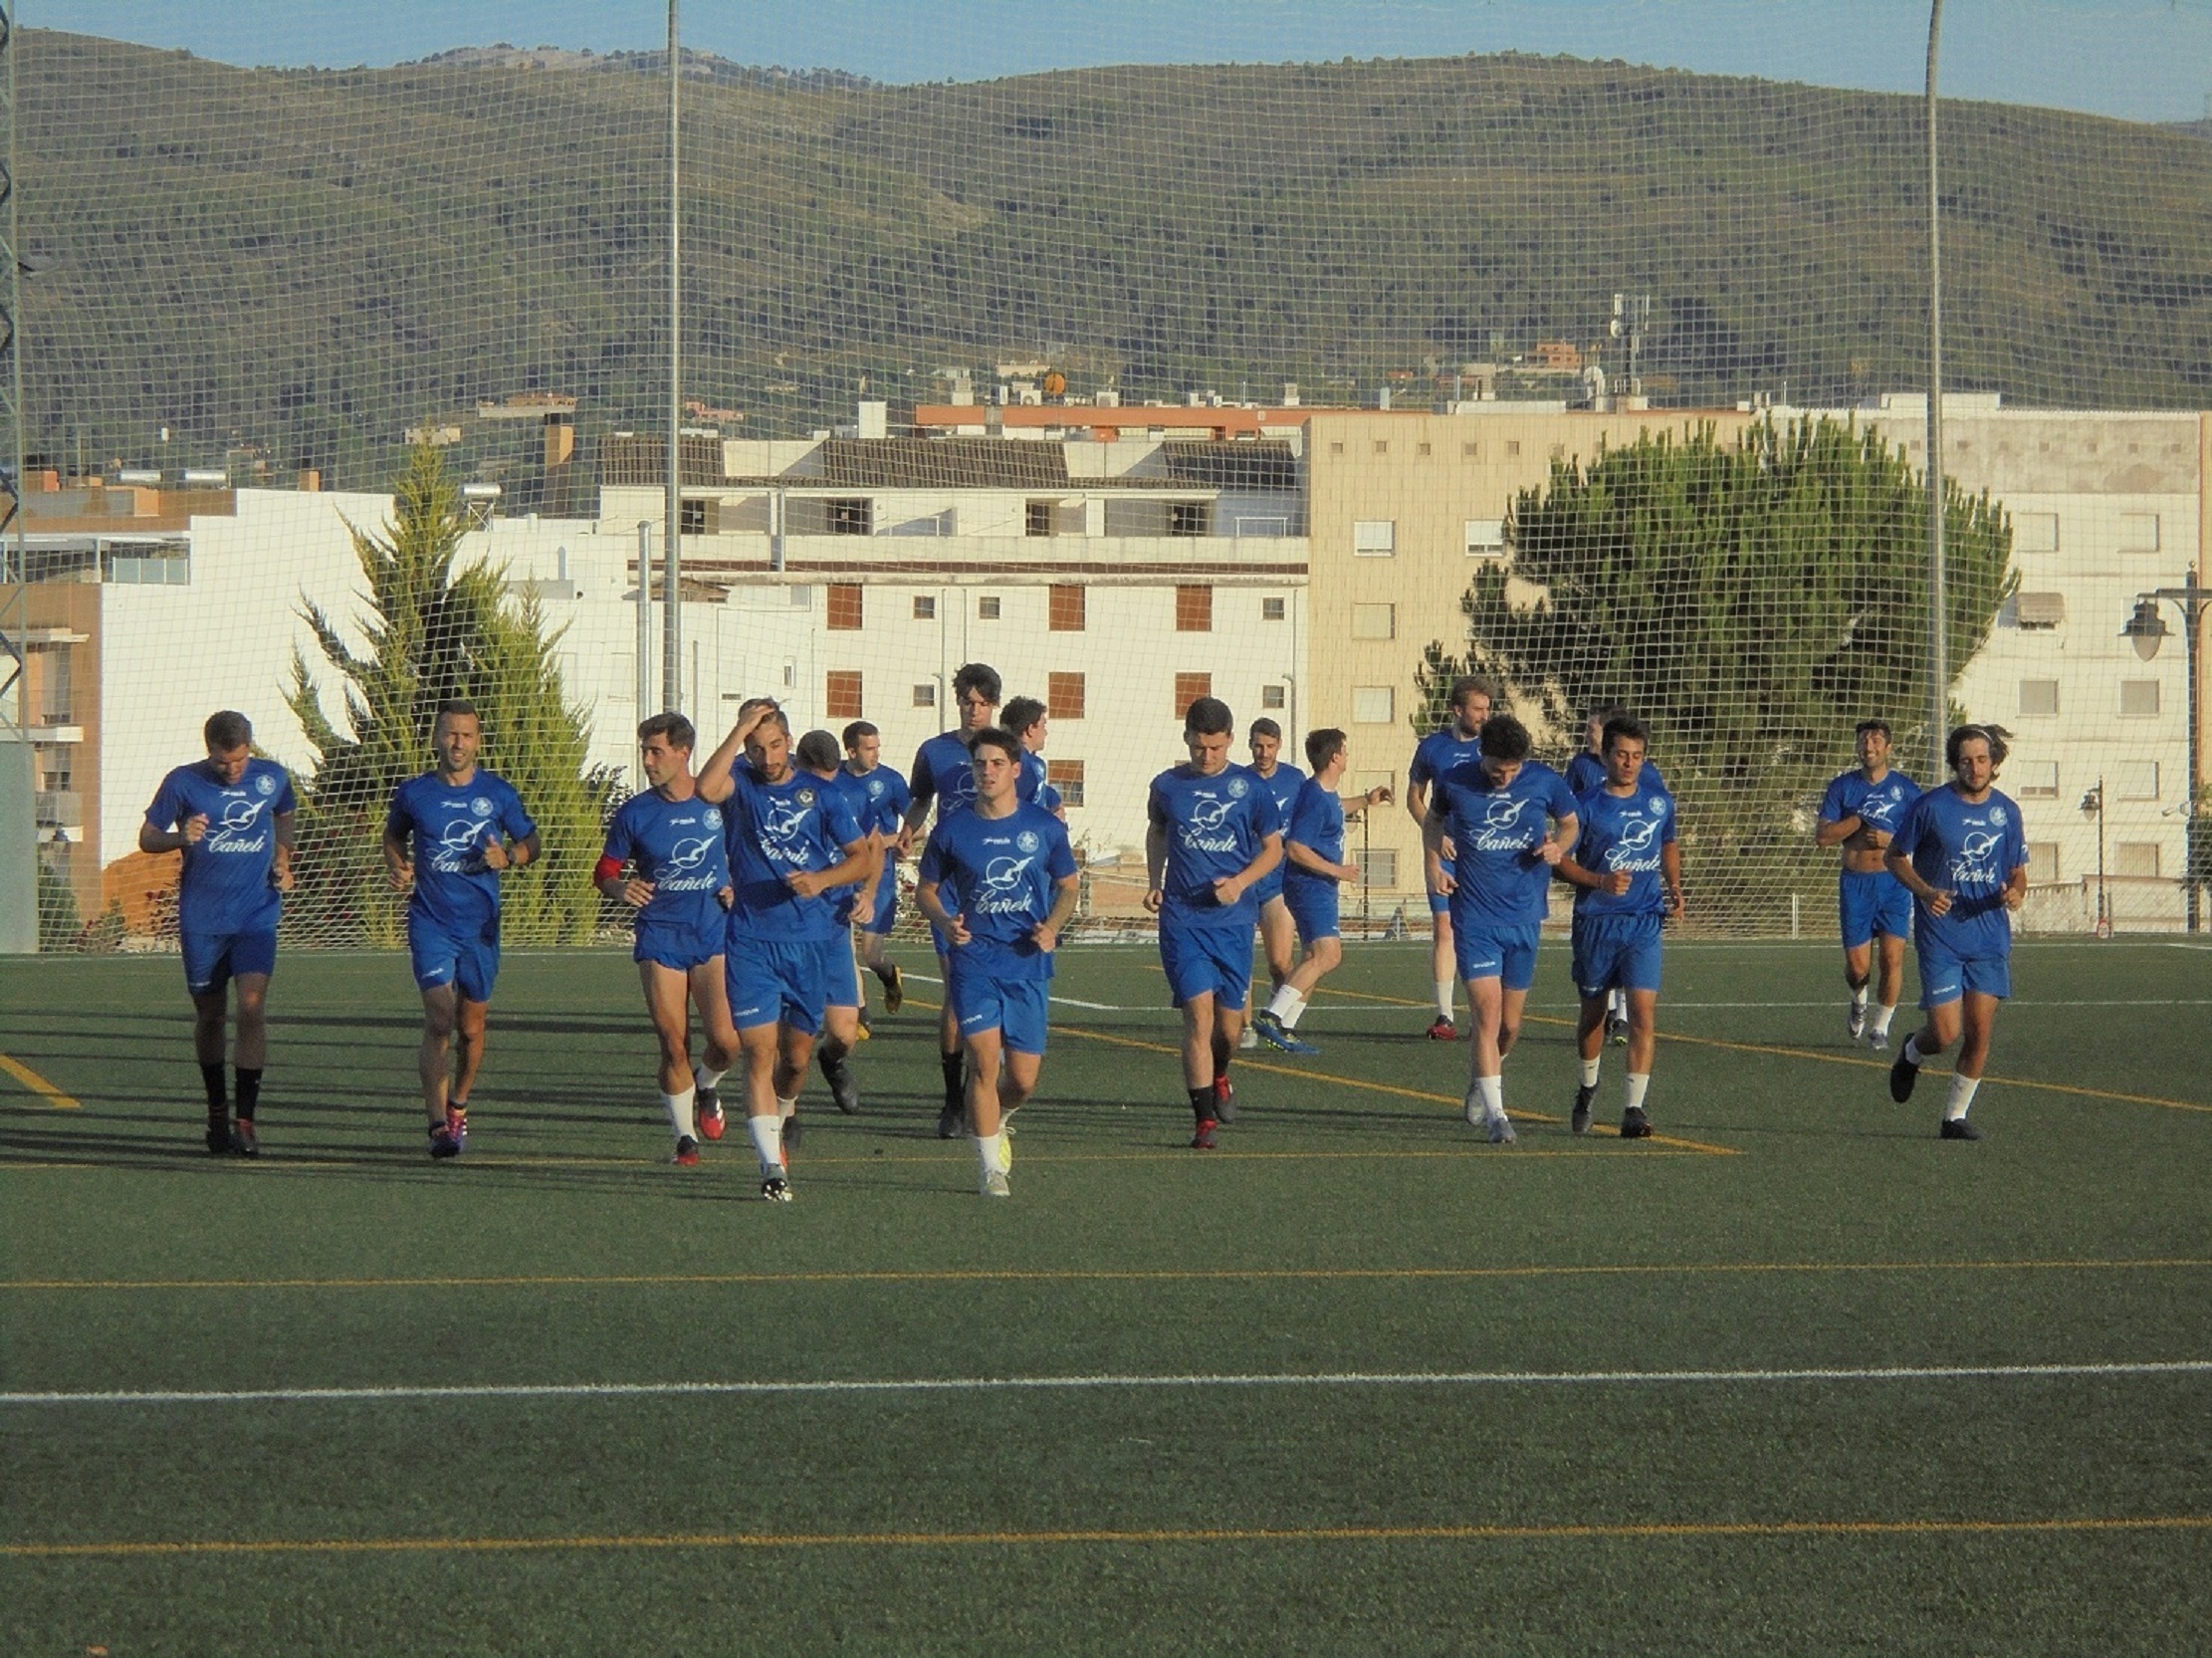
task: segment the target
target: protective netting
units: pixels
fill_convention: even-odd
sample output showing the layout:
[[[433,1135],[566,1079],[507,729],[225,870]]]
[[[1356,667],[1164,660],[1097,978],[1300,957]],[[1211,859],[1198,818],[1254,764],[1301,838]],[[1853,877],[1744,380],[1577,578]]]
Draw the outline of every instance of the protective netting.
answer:
[[[784,699],[798,729],[873,721],[893,767],[952,719],[951,674],[978,659],[1052,710],[1048,756],[1088,863],[1093,925],[1136,913],[1147,778],[1179,757],[1180,708],[1203,691],[1285,730],[1347,729],[1356,784],[1395,787],[1451,671],[1491,672],[1558,761],[1596,702],[1641,710],[1683,809],[1694,921],[1732,932],[1826,928],[1833,867],[1810,847],[1813,810],[1864,716],[1884,715],[1923,782],[1931,713],[1924,431],[1929,310],[1925,121],[1920,99],[1544,57],[1070,70],[980,84],[898,85],[696,61],[682,85],[682,601],[674,651],[637,563],[662,556],[668,423],[668,80],[654,41],[618,57],[495,50],[385,70],[252,71],[109,41],[28,30],[15,37],[26,505],[21,568],[0,611],[27,662],[11,715],[32,730],[46,947],[160,937],[171,864],[132,849],[159,776],[198,753],[205,714],[238,707],[304,787],[301,943],[390,939],[374,836],[391,783],[422,766],[433,692],[467,692],[491,709],[486,759],[542,797],[553,857],[514,881],[512,939],[582,942],[609,924],[587,882],[604,802],[634,784],[633,725],[672,700],[714,741],[747,694]],[[2174,638],[2120,637],[2142,593],[2185,588],[2212,512],[2212,129],[1951,100],[1940,117],[1952,703],[2008,727],[2035,859],[2031,927],[2181,925],[2193,763],[2183,599],[2149,600]],[[1417,829],[1397,809],[1355,831],[1361,919],[1425,925]],[[1925,54],[1925,19],[1885,9],[1864,25],[1911,73]],[[390,625],[434,599],[456,617],[444,632]],[[1790,29],[1790,8],[1752,8],[1742,28]]]

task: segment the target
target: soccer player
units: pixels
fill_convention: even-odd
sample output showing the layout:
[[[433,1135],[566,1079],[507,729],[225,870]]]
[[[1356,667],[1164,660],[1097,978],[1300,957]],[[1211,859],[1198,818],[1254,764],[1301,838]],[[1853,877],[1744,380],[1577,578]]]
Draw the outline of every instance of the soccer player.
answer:
[[[863,820],[871,804],[865,787],[842,768],[838,739],[824,729],[801,736],[794,752],[798,766],[839,795],[866,842],[869,867],[860,884],[838,887],[829,894],[844,946],[841,963],[831,963],[822,1035],[817,1047],[818,1064],[838,1111],[851,1116],[861,1109],[857,1086],[849,1066],[850,1053],[861,1039],[861,1016],[865,1001],[851,944],[854,928],[866,926],[884,859],[882,838],[867,830]],[[796,1116],[785,1121],[785,1144],[797,1144]]]
[[[660,1048],[659,1088],[675,1141],[673,1163],[689,1167],[699,1163],[699,1136],[718,1141],[725,1131],[717,1084],[735,1061],[740,1046],[731,1020],[723,961],[729,907],[734,901],[721,810],[699,798],[691,768],[696,742],[695,727],[679,713],[654,714],[638,726],[641,760],[649,786],[618,809],[608,829],[594,880],[602,894],[634,910],[634,958]],[[697,1006],[705,1040],[701,1063],[695,1069],[690,1057],[691,1008]]]
[[[1619,1135],[1628,1140],[1652,1134],[1646,1101],[1656,1051],[1656,1011],[1661,980],[1661,935],[1664,918],[1684,913],[1674,801],[1646,759],[1650,735],[1642,722],[1622,712],[1608,718],[1601,736],[1607,777],[1576,798],[1578,832],[1572,851],[1559,862],[1559,874],[1576,887],[1572,922],[1573,976],[1581,1000],[1577,1037],[1582,1074],[1569,1122],[1573,1133],[1588,1133],[1613,994],[1626,996],[1629,1024],[1625,1106]]]
[[[1003,684],[995,668],[974,661],[956,670],[953,685],[960,721],[959,729],[927,739],[918,749],[909,778],[910,800],[898,848],[904,854],[912,851],[915,834],[929,818],[934,804],[938,823],[972,803],[975,796],[974,771],[967,744],[974,734],[995,725]],[[940,1015],[939,1046],[944,1092],[938,1125],[939,1137],[950,1139],[962,1133],[965,1119],[964,1049],[949,998]],[[1022,800],[1033,799],[1043,771],[1041,760],[1033,769],[1025,764],[1018,792]],[[932,932],[942,979],[950,973],[950,940],[933,925]]]
[[[1320,1049],[1296,1036],[1296,1027],[1318,982],[1340,963],[1339,884],[1358,877],[1358,866],[1344,861],[1344,824],[1370,806],[1389,803],[1392,794],[1386,786],[1369,790],[1350,808],[1336,792],[1349,762],[1346,733],[1332,728],[1309,733],[1304,747],[1313,774],[1301,784],[1285,826],[1283,901],[1301,947],[1300,959],[1275,990],[1269,1006],[1254,1016],[1252,1023],[1267,1042],[1286,1053],[1316,1055]]]
[[[1272,795],[1252,772],[1229,761],[1234,717],[1224,701],[1201,696],[1187,710],[1185,736],[1190,761],[1160,774],[1152,783],[1148,803],[1146,908],[1159,916],[1159,946],[1174,1003],[1183,1011],[1183,1072],[1195,1120],[1194,1149],[1213,1149],[1218,1126],[1236,1118],[1228,1067],[1242,1027],[1251,973],[1251,937],[1257,918],[1256,886],[1281,860],[1282,826]]]
[[[1610,721],[1630,715],[1627,709],[1617,704],[1607,704],[1591,710],[1586,718],[1585,748],[1569,761],[1563,774],[1570,792],[1578,799],[1608,781],[1608,769],[1604,754],[1604,730]],[[1629,1019],[1626,993],[1617,989],[1609,995],[1605,1033],[1616,1046],[1629,1042]],[[1663,790],[1666,784],[1657,767],[1647,763],[1640,774],[1650,783]]]
[[[394,889],[411,893],[406,919],[412,965],[425,1013],[418,1063],[433,1159],[454,1158],[466,1148],[468,1103],[483,1060],[490,1005],[499,970],[502,873],[534,862],[542,852],[538,829],[512,785],[476,765],[483,738],[481,715],[469,700],[447,700],[437,707],[433,729],[434,769],[397,787],[388,814],[381,848]]]
[[[1496,695],[1490,682],[1474,675],[1455,678],[1450,691],[1451,721],[1420,741],[1408,772],[1408,810],[1426,831],[1437,783],[1480,761],[1479,731],[1489,716]],[[1455,959],[1452,912],[1447,894],[1431,884],[1428,893],[1433,925],[1432,976],[1437,1017],[1426,1033],[1431,1041],[1456,1041],[1457,1033],[1453,1018]],[[1448,843],[1442,849],[1444,861],[1451,861],[1452,849]]]
[[[1284,900],[1284,883],[1290,860],[1286,859],[1261,880],[1254,894],[1259,906],[1259,935],[1269,973],[1271,993],[1280,990],[1295,969],[1298,931]],[[1264,717],[1252,721],[1248,729],[1247,744],[1252,761],[1250,769],[1274,799],[1279,820],[1287,828],[1301,788],[1307,780],[1305,772],[1280,760],[1282,736],[1278,722]],[[1260,1033],[1256,1019],[1246,1024],[1238,1045],[1243,1049],[1257,1048]]]
[[[875,871],[869,843],[839,792],[793,766],[788,720],[771,698],[742,703],[736,726],[699,772],[699,795],[722,808],[736,901],[728,920],[725,955],[728,996],[747,1075],[749,1131],[759,1158],[763,1198],[775,1203],[792,1200],[784,1150],[798,1139],[787,1133],[838,973],[853,977],[849,930],[839,922],[830,894],[835,888],[864,881]]]
[[[884,854],[884,869],[877,883],[867,920],[856,927],[855,938],[861,963],[877,977],[883,989],[885,1013],[896,1015],[903,1006],[903,972],[887,955],[887,942],[898,912],[897,839],[911,799],[905,778],[880,763],[881,742],[878,728],[863,719],[848,724],[841,733],[847,775],[862,788],[867,806],[860,816],[861,829],[878,839]]]
[[[972,743],[977,796],[972,809],[941,820],[930,836],[920,864],[917,903],[953,945],[946,1000],[955,1010],[967,1054],[967,1105],[979,1153],[982,1194],[991,1198],[1010,1195],[1005,1120],[1035,1093],[1048,1034],[1048,990],[1058,938],[1079,900],[1078,870],[1065,828],[1047,809],[1017,797],[1024,749],[1010,732],[987,728]]]
[[[1815,835],[1817,847],[1841,846],[1839,906],[1847,985],[1851,993],[1846,1029],[1854,1042],[1863,1039],[1877,1052],[1887,1050],[1891,1022],[1901,993],[1905,939],[1912,920],[1912,893],[1886,870],[1884,853],[1907,809],[1922,792],[1911,778],[1890,768],[1891,732],[1885,721],[1869,718],[1855,728],[1860,767],[1835,778],[1826,792]],[[1868,1017],[1869,985],[1878,957],[1879,942],[1878,1004],[1871,1023]]]
[[[178,915],[186,984],[194,1009],[194,1047],[207,1098],[206,1148],[212,1154],[258,1155],[257,1111],[267,1050],[266,1001],[275,962],[282,893],[292,890],[295,797],[285,769],[251,753],[252,729],[246,715],[225,709],[210,716],[202,729],[207,758],[168,772],[149,805],[138,834],[139,849],[149,853],[182,851]],[[236,1121],[232,1121],[223,1062],[234,985]]]
[[[1890,1072],[1890,1092],[1900,1104],[1912,1096],[1919,1066],[1964,1037],[1940,1130],[1943,1139],[1978,1140],[1983,1136],[1967,1115],[1985,1067],[1998,1004],[2010,994],[2011,911],[2025,902],[2028,856],[2019,807],[1993,785],[2007,753],[2007,733],[1995,726],[1965,725],[1950,732],[1945,749],[1953,780],[1920,796],[1908,807],[1884,855],[1887,868],[1913,894],[1915,947],[1926,1026],[1907,1038]]]
[[[1456,968],[1467,989],[1473,1033],[1465,1116],[1470,1126],[1485,1126],[1491,1143],[1511,1143],[1517,1138],[1503,1106],[1502,1062],[1514,1046],[1531,984],[1552,871],[1575,841],[1579,824],[1575,803],[1558,772],[1532,759],[1529,732],[1511,715],[1495,714],[1479,727],[1480,761],[1437,777],[1425,826],[1426,866],[1431,887],[1449,898]]]
[[[1021,764],[1030,793],[1023,798],[1032,799],[1065,824],[1065,806],[1059,791],[1049,782],[1048,768],[1043,753],[1049,735],[1048,709],[1041,700],[1025,696],[1008,699],[1001,713],[1001,727],[1016,736],[1023,749]]]

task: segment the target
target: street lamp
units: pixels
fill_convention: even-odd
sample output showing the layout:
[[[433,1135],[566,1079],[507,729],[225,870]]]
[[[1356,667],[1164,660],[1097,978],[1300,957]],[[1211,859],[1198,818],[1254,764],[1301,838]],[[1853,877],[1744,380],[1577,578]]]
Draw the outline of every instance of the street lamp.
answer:
[[[2097,914],[2094,930],[2098,938],[2109,938],[2111,931],[2105,869],[2104,778],[2101,775],[2096,786],[2085,794],[2079,808],[2085,816],[2094,817],[2098,827],[2098,889]]]
[[[2133,610],[2118,636],[2129,639],[2140,661],[2152,661],[2170,630],[2159,607],[2162,601],[2174,602],[2182,614],[2187,676],[2187,826],[2183,879],[2187,932],[2200,931],[2200,890],[2207,862],[2212,862],[2212,839],[2201,817],[2201,745],[2200,640],[2202,617],[2212,598],[2212,589],[2199,585],[2197,567],[2191,566],[2182,587],[2156,589],[2138,593]]]

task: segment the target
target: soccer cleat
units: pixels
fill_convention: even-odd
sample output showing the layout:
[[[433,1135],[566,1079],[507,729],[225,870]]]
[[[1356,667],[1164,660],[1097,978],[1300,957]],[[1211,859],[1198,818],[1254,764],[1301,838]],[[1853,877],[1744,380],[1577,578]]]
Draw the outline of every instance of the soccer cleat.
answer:
[[[1616,1046],[1624,1046],[1628,1043],[1629,1025],[1625,1017],[1609,1016],[1607,1023],[1607,1031],[1610,1042]]]
[[[1622,1139],[1636,1139],[1650,1137],[1654,1134],[1654,1128],[1643,1108],[1632,1106],[1625,1109],[1619,1132]]]
[[[1511,1144],[1516,1142],[1517,1135],[1509,1119],[1502,1111],[1487,1119],[1487,1138],[1491,1144]]]
[[[1225,1125],[1233,1123],[1237,1116],[1234,1086],[1226,1076],[1217,1076],[1214,1081],[1215,1117],[1219,1124]]]
[[[719,1141],[725,1135],[726,1117],[716,1088],[701,1087],[697,1090],[695,1111],[697,1125],[702,1136],[709,1141]]]
[[[677,1139],[671,1161],[674,1166],[693,1167],[700,1163],[700,1152],[698,1143],[693,1137],[686,1135]]]
[[[988,1198],[1003,1198],[1010,1197],[1010,1187],[1006,1173],[1002,1170],[995,1168],[983,1174],[981,1185],[981,1195]]]
[[[1458,1037],[1455,1025],[1449,1017],[1438,1016],[1427,1030],[1427,1040],[1442,1042],[1455,1042]]]
[[[937,1126],[937,1134],[940,1139],[948,1140],[960,1137],[964,1130],[965,1107],[960,1103],[948,1101],[941,1109]]]
[[[1205,1118],[1198,1121],[1195,1134],[1191,1144],[1194,1149],[1216,1149],[1217,1143],[1217,1120],[1211,1118]]]
[[[433,1126],[428,1129],[429,1153],[433,1159],[450,1159],[459,1156],[463,1148],[465,1136],[456,1132],[449,1119],[448,1123]]]
[[[217,1118],[211,1115],[208,1119],[205,1137],[206,1150],[212,1155],[228,1155],[232,1149],[232,1136],[228,1117]]]
[[[1865,1041],[1873,1053],[1886,1053],[1890,1046],[1888,1032],[1870,1029]]]
[[[230,1135],[230,1149],[239,1155],[251,1158],[259,1155],[258,1137],[254,1119],[241,1117],[233,1124]]]
[[[1867,1024],[1866,1009],[1864,1003],[1854,1002],[1849,1005],[1847,1020],[1847,1032],[1850,1039],[1856,1043],[1863,1038]]]
[[[1240,1051],[1252,1051],[1258,1048],[1260,1040],[1260,1034],[1257,1028],[1258,1020],[1265,1015],[1254,1016],[1254,1021],[1246,1024],[1239,1036],[1237,1046]]]
[[[774,1203],[788,1203],[792,1201],[792,1193],[789,1181],[781,1175],[773,1175],[763,1179],[761,1191],[764,1201]]]
[[[999,1168],[1002,1173],[1010,1174],[1013,1158],[1013,1139],[1014,1129],[1009,1114],[1001,1116]]]
[[[1270,1010],[1260,1010],[1247,1028],[1247,1035],[1257,1032],[1257,1037],[1282,1052],[1290,1054],[1316,1055],[1320,1052],[1318,1048],[1302,1041]]]
[[[781,1120],[780,1141],[785,1153],[786,1167],[788,1162],[788,1154],[799,1149],[802,1143],[803,1132],[799,1117],[795,1111]]]
[[[862,1007],[857,1015],[854,1041],[855,1045],[872,1040],[873,1035],[866,1009]]]
[[[1592,1104],[1597,1092],[1597,1084],[1579,1085],[1570,1117],[1571,1132],[1579,1136],[1589,1133],[1592,1117]]]
[[[860,1112],[860,1100],[856,1082],[844,1058],[832,1062],[825,1058],[821,1068],[829,1087],[833,1103],[842,1114],[852,1115]]]
[[[890,969],[888,977],[882,980],[884,991],[884,1011],[890,1015],[897,1015],[903,1007],[904,995],[903,970],[894,964]]]
[[[1984,1137],[1981,1130],[1966,1117],[1942,1120],[1938,1138],[1949,1140],[1961,1140],[1978,1141]]]
[[[1918,1077],[1918,1067],[1909,1062],[1907,1054],[1901,1053],[1889,1069],[1889,1091],[1894,1102],[1905,1103],[1911,1098]]]

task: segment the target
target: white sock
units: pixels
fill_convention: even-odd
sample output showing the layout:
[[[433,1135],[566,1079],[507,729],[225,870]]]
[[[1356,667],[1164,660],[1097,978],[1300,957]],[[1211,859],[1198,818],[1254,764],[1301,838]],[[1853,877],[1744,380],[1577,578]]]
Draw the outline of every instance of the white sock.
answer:
[[[1868,987],[1863,984],[1853,989],[1851,993],[1852,1005],[1855,1011],[1864,1012],[1868,1003],[1869,994]]]
[[[1268,1006],[1268,1012],[1288,1027],[1293,1026],[1302,1009],[1304,997],[1291,986],[1285,985],[1276,990]]]
[[[1502,1075],[1477,1076],[1474,1080],[1474,1089],[1488,1117],[1492,1119],[1505,1115],[1502,1094]]]
[[[1451,1021],[1453,1014],[1453,980],[1436,981],[1434,989],[1437,1008],[1440,1019]]]
[[[1979,1078],[1972,1078],[1954,1072],[1951,1081],[1950,1091],[1944,1114],[1944,1121],[1964,1120],[1970,1105],[1978,1086]]]
[[[1583,1087],[1593,1087],[1598,1084],[1602,1064],[1602,1058],[1581,1060],[1581,1081]]]
[[[1884,1037],[1888,1034],[1895,1011],[1894,1006],[1878,1006],[1870,1027],[1872,1034],[1878,1037]]]
[[[1003,1173],[1003,1129],[999,1132],[988,1137],[978,1135],[975,1138],[983,1174],[987,1176],[995,1171]]]
[[[1625,1021],[1627,1017],[1627,1009],[1624,991],[1617,988],[1609,992],[1608,1007],[1609,1016]]]
[[[718,1087],[721,1080],[727,1074],[726,1070],[711,1069],[703,1063],[695,1065],[693,1073],[695,1089],[712,1089]]]
[[[764,1176],[780,1176],[783,1172],[779,1120],[774,1116],[763,1114],[748,1117],[748,1126]]]
[[[1918,1068],[1922,1063],[1923,1057],[1916,1048],[1916,1034],[1907,1037],[1900,1053],[1900,1058],[1903,1064],[1912,1068]]]
[[[661,1098],[674,1133],[680,1139],[697,1137],[694,1115],[695,1089],[688,1088],[674,1095],[663,1091]]]
[[[1628,1072],[1626,1076],[1625,1109],[1642,1110],[1651,1078],[1649,1073]]]
[[[795,1096],[790,1098],[778,1097],[776,1114],[779,1121],[788,1119],[795,1114],[797,1100]]]

